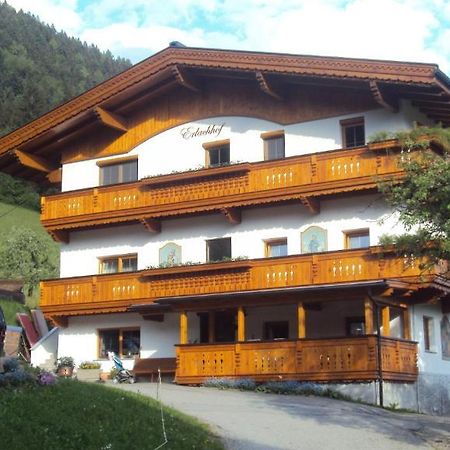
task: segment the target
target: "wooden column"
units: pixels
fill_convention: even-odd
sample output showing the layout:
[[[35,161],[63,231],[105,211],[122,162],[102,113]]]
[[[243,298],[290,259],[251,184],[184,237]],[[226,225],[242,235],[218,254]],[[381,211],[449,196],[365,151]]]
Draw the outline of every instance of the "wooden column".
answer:
[[[301,339],[306,337],[306,313],[303,302],[299,302],[297,305],[298,330],[298,339]]]
[[[242,306],[238,307],[237,316],[237,324],[238,326],[237,331],[237,338],[238,342],[242,342],[245,341],[245,318],[244,309]]]
[[[385,336],[389,337],[390,335],[390,307],[388,306],[383,306],[381,312],[382,310],[382,318],[383,336]]]
[[[364,299],[365,319],[365,329],[366,335],[373,334],[374,334],[374,324],[373,303],[368,297]]]
[[[404,339],[411,340],[412,338],[411,325],[410,310],[408,306],[407,308],[403,309],[403,335]]]
[[[188,322],[187,313],[184,311],[180,313],[180,344],[187,344],[188,340]]]
[[[208,314],[208,342],[210,343],[214,343],[215,341],[215,313],[214,311],[210,311]]]

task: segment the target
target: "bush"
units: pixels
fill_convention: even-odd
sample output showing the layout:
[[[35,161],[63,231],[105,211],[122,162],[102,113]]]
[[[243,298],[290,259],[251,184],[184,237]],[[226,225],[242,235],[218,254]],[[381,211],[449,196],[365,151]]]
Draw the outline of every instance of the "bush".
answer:
[[[0,373],[0,388],[27,386],[39,385],[43,386],[48,385],[52,385],[56,383],[56,378],[54,374],[36,367],[33,367],[26,363],[22,363],[16,358],[6,358],[3,365],[4,373]]]
[[[72,357],[68,356],[64,356],[57,359],[56,363],[56,370],[58,370],[62,367],[69,367],[74,368],[75,365],[74,360]]]
[[[44,370],[38,374],[37,379],[38,384],[42,386],[54,385],[57,381],[57,377],[52,373]]]
[[[320,384],[309,382],[287,381],[275,381],[271,382],[264,383],[257,387],[257,391],[271,393],[286,395],[288,394],[295,395],[323,395],[324,391],[324,387]]]
[[[228,389],[251,390],[256,390],[256,384],[254,380],[250,379],[243,378],[239,379],[221,378],[217,378],[213,377],[213,378],[206,379],[202,386],[208,387],[212,387],[220,389]]]
[[[18,359],[14,358],[5,358],[3,366],[4,373],[0,373],[0,387],[18,386],[26,384],[32,384],[36,382],[36,379],[33,374],[25,370],[20,364]]]

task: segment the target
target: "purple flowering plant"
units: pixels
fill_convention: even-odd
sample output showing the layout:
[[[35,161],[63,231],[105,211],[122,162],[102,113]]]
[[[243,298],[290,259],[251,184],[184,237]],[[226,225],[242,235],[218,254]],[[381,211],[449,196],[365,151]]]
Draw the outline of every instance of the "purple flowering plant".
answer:
[[[57,382],[57,377],[52,373],[44,370],[39,373],[39,374],[37,378],[38,384],[44,386],[53,385]]]

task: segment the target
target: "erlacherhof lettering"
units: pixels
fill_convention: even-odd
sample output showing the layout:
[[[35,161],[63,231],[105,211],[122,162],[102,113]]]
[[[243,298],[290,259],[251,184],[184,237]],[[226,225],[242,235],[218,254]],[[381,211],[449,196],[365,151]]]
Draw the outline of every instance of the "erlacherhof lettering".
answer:
[[[183,138],[187,140],[192,138],[210,135],[217,137],[219,136],[222,130],[226,123],[221,123],[223,124],[217,125],[213,124],[208,126],[207,128],[203,128],[192,126],[184,128],[180,131]]]

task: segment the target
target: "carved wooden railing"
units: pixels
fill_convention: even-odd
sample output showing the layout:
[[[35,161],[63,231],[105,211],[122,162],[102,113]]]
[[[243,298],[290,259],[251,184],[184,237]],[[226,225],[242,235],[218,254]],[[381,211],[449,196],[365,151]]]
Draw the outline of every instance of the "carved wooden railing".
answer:
[[[178,266],[160,269],[151,269],[135,272],[56,279],[41,282],[41,307],[46,314],[63,314],[89,313],[99,311],[123,311],[131,305],[141,303],[151,303],[154,299],[168,297],[194,295],[322,284],[407,277],[416,277],[424,274],[417,263],[413,264],[410,259],[399,258],[392,254],[381,256],[379,246],[366,249],[335,251],[311,255],[295,255],[284,257],[234,261],[196,265]]]
[[[210,377],[241,377],[250,378],[256,381],[281,380],[336,381],[360,381],[375,380],[379,377],[378,358],[378,338],[372,335],[346,338],[288,340],[257,342],[177,345],[177,361],[176,382],[181,383],[200,383]],[[381,348],[383,380],[412,381],[417,378],[417,346],[415,342],[383,337],[381,341]]]
[[[159,176],[131,183],[67,192],[42,198],[41,222],[49,231],[53,231],[99,225],[107,223],[129,222],[201,212],[295,199],[302,201],[309,198],[332,193],[375,188],[379,179],[388,176],[396,176],[402,173],[398,165],[398,145],[394,140],[358,148],[331,151],[292,157],[281,160],[238,164],[230,166]]]

